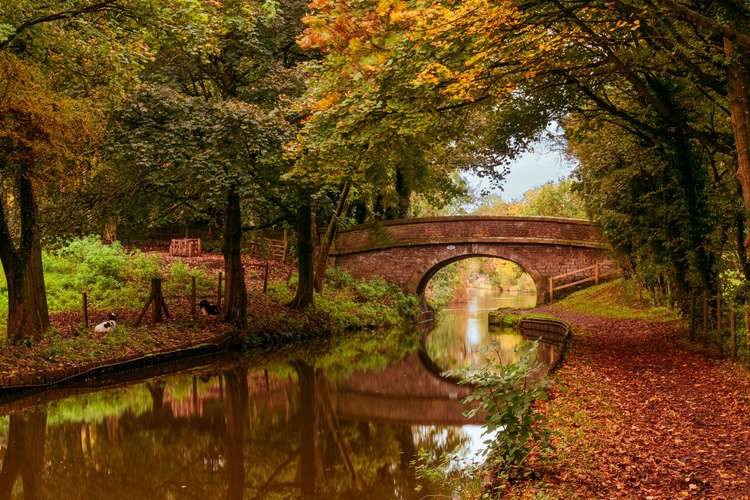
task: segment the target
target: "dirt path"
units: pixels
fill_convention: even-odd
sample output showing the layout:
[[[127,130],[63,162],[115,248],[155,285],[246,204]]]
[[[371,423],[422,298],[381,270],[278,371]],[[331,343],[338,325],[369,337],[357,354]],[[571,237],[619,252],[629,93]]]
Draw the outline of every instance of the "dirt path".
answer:
[[[541,488],[558,495],[584,497],[674,498],[688,496],[734,498],[750,498],[750,374],[732,363],[708,358],[680,347],[676,341],[677,324],[603,318],[549,310],[572,324],[577,332],[570,355],[557,374],[551,402],[546,407],[554,427],[561,433],[556,442],[558,456],[545,475]]]

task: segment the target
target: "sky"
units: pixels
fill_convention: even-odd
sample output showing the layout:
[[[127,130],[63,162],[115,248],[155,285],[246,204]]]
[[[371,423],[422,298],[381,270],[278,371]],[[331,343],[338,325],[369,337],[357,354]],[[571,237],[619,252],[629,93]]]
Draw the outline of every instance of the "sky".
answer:
[[[560,146],[547,138],[541,138],[532,150],[517,157],[510,165],[510,171],[502,184],[503,190],[495,188],[490,190],[491,193],[499,195],[504,201],[510,201],[518,199],[528,190],[550,181],[555,181],[569,176],[575,164],[563,154]],[[477,197],[482,189],[489,186],[488,182],[468,173],[462,175]]]

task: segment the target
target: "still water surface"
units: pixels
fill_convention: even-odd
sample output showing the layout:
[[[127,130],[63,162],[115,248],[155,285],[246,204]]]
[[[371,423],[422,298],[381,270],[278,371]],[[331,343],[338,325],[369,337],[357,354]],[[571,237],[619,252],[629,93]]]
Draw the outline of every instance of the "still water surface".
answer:
[[[469,461],[481,450],[481,423],[466,421],[460,401],[469,391],[440,377],[440,370],[466,367],[485,359],[485,347],[493,340],[501,344],[501,357],[509,361],[520,339],[513,333],[488,330],[487,311],[507,306],[533,307],[534,295],[500,295],[489,289],[470,289],[466,303],[453,305],[441,314],[436,329],[421,343],[417,332],[366,332],[280,353],[251,357],[229,355],[195,362],[194,366],[174,374],[128,382],[113,380],[108,386],[59,389],[0,406],[0,498],[51,499],[280,499],[284,498],[371,499],[450,497],[451,492],[416,476],[414,462],[421,448],[434,457],[449,451]]]

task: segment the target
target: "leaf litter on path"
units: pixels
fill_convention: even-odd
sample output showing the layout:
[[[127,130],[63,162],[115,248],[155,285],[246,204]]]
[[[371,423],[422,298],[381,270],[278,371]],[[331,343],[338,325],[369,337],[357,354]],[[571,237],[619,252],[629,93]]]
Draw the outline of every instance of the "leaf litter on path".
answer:
[[[557,373],[550,400],[542,405],[542,411],[548,413],[553,431],[559,432],[551,461],[536,465],[543,469],[543,481],[519,486],[514,493],[525,496],[539,490],[564,496],[610,498],[678,498],[683,497],[750,498],[750,373],[733,363],[689,351],[676,341],[685,328],[677,322],[657,323],[590,316],[548,308],[543,309],[571,323],[576,332],[569,357]]]

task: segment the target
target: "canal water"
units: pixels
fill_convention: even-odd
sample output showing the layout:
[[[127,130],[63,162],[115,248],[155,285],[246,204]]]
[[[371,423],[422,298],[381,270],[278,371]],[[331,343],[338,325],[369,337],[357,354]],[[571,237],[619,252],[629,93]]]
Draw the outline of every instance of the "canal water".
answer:
[[[365,332],[292,350],[253,356],[228,355],[198,361],[176,373],[131,380],[108,380],[105,384],[57,389],[0,405],[0,498],[51,499],[261,499],[310,498],[333,499],[451,498],[453,492],[418,475],[414,467],[419,455],[431,461],[450,452],[458,468],[476,457],[482,447],[481,422],[466,420],[461,400],[469,390],[440,376],[440,370],[465,368],[494,356],[510,362],[520,338],[511,332],[487,329],[487,312],[500,307],[533,307],[534,294],[503,295],[487,288],[469,289],[465,303],[451,305],[440,314],[436,329],[423,340],[418,332]]]

